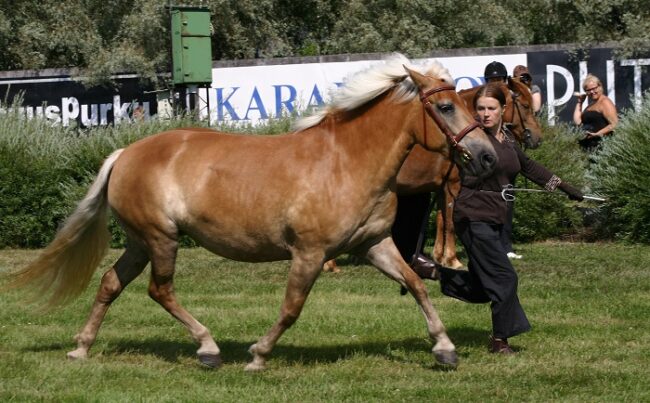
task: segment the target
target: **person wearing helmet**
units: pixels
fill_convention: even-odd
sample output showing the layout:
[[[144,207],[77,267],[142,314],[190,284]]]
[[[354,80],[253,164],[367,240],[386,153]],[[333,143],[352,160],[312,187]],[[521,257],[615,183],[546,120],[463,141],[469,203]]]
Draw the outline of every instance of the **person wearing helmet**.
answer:
[[[492,82],[497,81],[506,82],[508,76],[506,67],[501,63],[497,61],[493,61],[485,67],[484,73],[484,77],[486,82]]]

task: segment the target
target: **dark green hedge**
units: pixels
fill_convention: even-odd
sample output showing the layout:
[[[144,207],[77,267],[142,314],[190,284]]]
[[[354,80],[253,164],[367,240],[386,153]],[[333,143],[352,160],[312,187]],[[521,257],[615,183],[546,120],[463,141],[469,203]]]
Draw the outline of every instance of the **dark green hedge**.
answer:
[[[584,233],[582,207],[584,203],[571,202],[559,189],[552,193],[516,192],[513,228],[513,234],[514,242],[525,242],[579,235]],[[543,143],[538,149],[525,151],[531,158],[540,163],[557,175],[564,181],[579,189],[584,189],[585,185],[584,175],[587,162],[586,156],[577,144],[579,133],[573,128],[565,124],[543,127]],[[519,175],[515,186],[522,188],[540,189],[542,188]]]
[[[593,157],[594,161],[588,172],[587,177],[594,192],[606,196],[607,202],[594,212],[593,226],[598,236],[638,243],[650,243],[650,92],[643,101],[643,107],[636,111],[625,111],[614,135],[605,139],[602,150]]]
[[[49,122],[39,119],[24,119],[16,111],[0,115],[0,228],[0,247],[43,247],[53,238],[58,226],[72,211],[76,204],[84,195],[103,161],[113,150],[127,145],[141,138],[174,127],[195,125],[187,118],[164,122],[156,121],[119,126],[115,128],[96,128],[85,132],[70,128],[52,127]],[[111,222],[114,246],[122,245],[123,235],[115,222]]]

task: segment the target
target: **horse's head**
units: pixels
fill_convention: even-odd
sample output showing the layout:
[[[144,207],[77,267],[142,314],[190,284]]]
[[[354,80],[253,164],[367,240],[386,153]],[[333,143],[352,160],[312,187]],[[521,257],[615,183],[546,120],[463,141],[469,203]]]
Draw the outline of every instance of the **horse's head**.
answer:
[[[542,134],[541,127],[535,116],[532,105],[532,94],[527,85],[515,78],[509,77],[507,85],[507,98],[506,107],[504,113],[504,122],[513,133],[518,141],[527,148],[536,149],[541,143]]]
[[[415,71],[404,66],[411,80],[418,88],[422,105],[422,124],[416,124],[416,141],[429,151],[440,151],[446,141],[451,150],[452,157],[462,170],[466,170],[472,175],[482,177],[488,175],[492,172],[497,161],[496,153],[485,133],[456,92],[453,80],[448,75],[424,74]]]

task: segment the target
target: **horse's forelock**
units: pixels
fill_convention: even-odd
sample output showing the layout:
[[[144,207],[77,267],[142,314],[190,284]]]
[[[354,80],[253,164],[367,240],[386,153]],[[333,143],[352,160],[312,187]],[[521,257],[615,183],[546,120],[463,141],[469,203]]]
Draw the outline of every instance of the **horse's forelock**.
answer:
[[[329,105],[312,115],[298,120],[294,125],[294,130],[302,130],[317,125],[330,113],[337,111],[349,111],[361,106],[391,89],[395,88],[393,96],[396,102],[407,102],[414,98],[418,91],[417,87],[407,75],[404,66],[423,74],[440,78],[453,85],[454,81],[448,70],[436,61],[424,66],[420,65],[413,65],[403,54],[395,53],[382,63],[373,65],[366,69],[354,74],[347,79],[342,87],[336,89],[332,96],[332,101]]]

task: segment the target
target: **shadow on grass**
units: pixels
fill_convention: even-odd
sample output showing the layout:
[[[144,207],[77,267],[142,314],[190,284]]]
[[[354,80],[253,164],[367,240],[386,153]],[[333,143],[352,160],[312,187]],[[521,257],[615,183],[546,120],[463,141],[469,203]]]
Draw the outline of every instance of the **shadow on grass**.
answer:
[[[431,342],[422,337],[397,340],[370,342],[357,342],[318,346],[301,346],[282,344],[282,338],[272,351],[270,360],[279,359],[291,364],[298,363],[307,365],[321,363],[333,363],[353,357],[365,356],[370,357],[376,356],[383,357],[395,362],[414,362],[408,357],[419,352],[429,352],[432,346]],[[160,338],[151,338],[143,340],[123,339],[115,341],[109,341],[103,351],[103,355],[126,355],[130,354],[151,355],[171,363],[176,363],[183,359],[194,359],[199,345],[189,342],[170,341]],[[467,327],[448,329],[448,333],[458,350],[459,358],[468,357],[467,347],[486,346],[487,338],[486,330]],[[216,340],[222,352],[222,357],[224,364],[243,364],[251,361],[251,356],[248,352],[249,347],[258,340],[251,340],[245,341],[228,339]],[[74,344],[55,343],[47,345],[33,346],[23,350],[30,352],[41,352],[61,350],[65,351],[75,349]],[[433,369],[447,370],[447,367],[434,365]],[[94,353],[91,348],[90,357]]]

